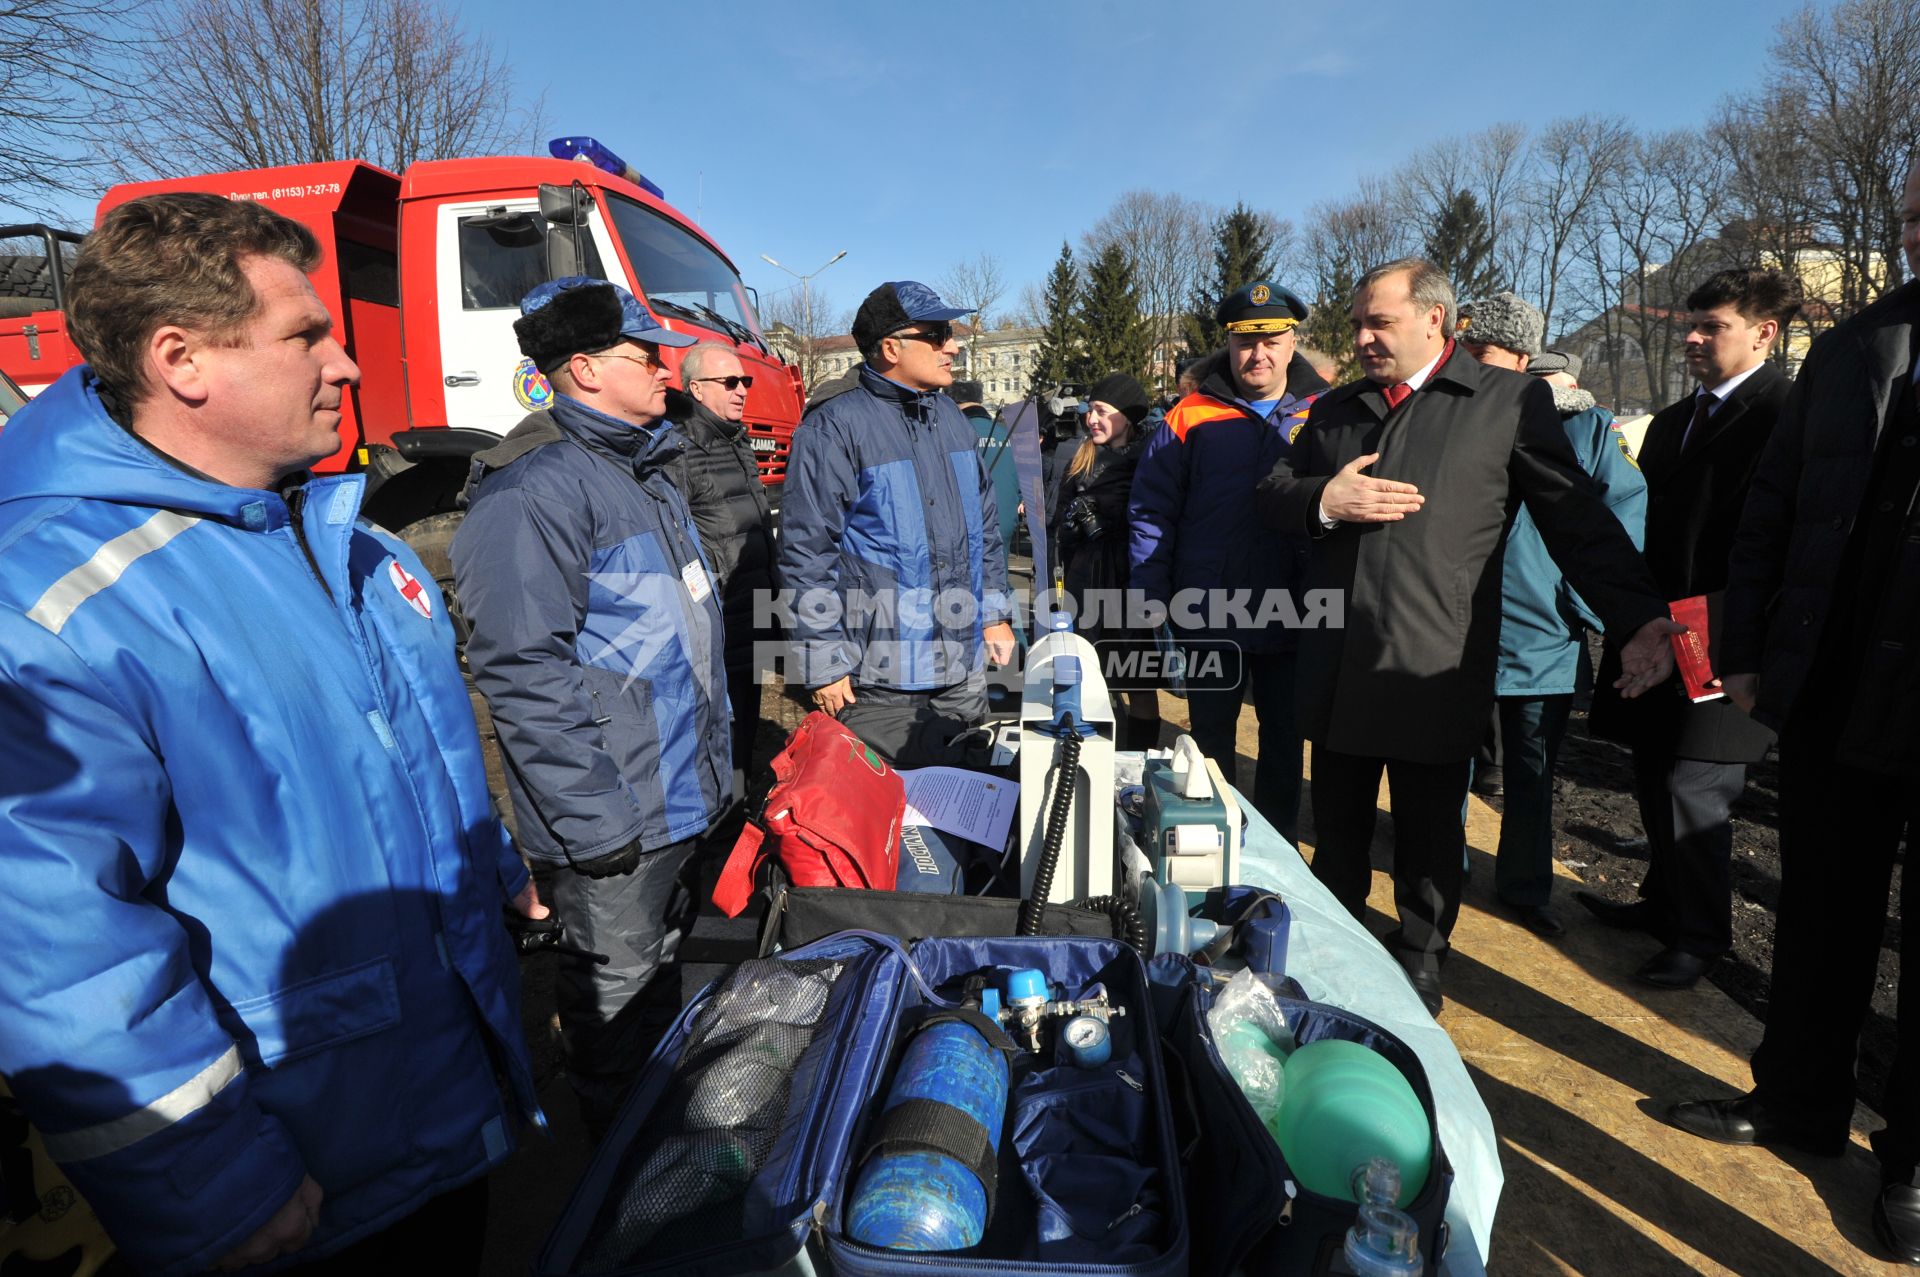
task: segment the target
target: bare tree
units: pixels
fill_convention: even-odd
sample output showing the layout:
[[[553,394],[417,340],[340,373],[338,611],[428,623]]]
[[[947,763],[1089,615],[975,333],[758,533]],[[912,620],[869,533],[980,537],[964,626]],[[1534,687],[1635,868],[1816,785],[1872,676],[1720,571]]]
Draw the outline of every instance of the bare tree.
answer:
[[[1631,132],[1621,119],[1590,115],[1551,122],[1534,142],[1530,177],[1521,201],[1528,218],[1528,251],[1517,282],[1526,285],[1515,290],[1532,295],[1544,315],[1546,334],[1553,336],[1555,312],[1565,292],[1579,296],[1573,275],[1585,265],[1581,250],[1587,239],[1597,196],[1631,143]]]
[[[853,312],[826,307],[816,292],[809,298],[801,286],[794,286],[768,296],[760,309],[760,318],[771,333],[770,343],[785,349],[800,373],[804,390],[809,394],[833,373],[823,366],[831,353],[821,348],[832,337],[848,334],[852,326]]]
[[[1518,206],[1526,177],[1529,146],[1527,130],[1520,124],[1505,123],[1492,126],[1469,140],[1468,188],[1480,201],[1493,243],[1492,268],[1503,280],[1514,281],[1520,277],[1519,257],[1524,245],[1523,215]]]
[[[991,253],[983,252],[975,258],[958,263],[935,281],[935,289],[943,299],[956,306],[963,306],[975,312],[971,319],[967,337],[969,375],[977,369],[976,348],[981,332],[990,328],[995,307],[1006,292],[1008,285],[997,259]]]
[[[1866,304],[1902,279],[1898,191],[1920,148],[1920,0],[1846,0],[1827,11],[1809,5],[1782,23],[1772,52],[1780,94],[1800,107],[1808,152],[1817,163],[1801,177],[1817,195],[1823,228],[1838,250],[1840,306],[1848,312]]]
[[[1014,327],[1023,328],[1043,327],[1047,310],[1045,292],[1042,286],[1033,282],[1029,282],[1021,286],[1015,302],[1008,314],[1009,323]]]
[[[1210,228],[1216,215],[1207,205],[1179,194],[1136,190],[1123,194],[1082,238],[1085,259],[1094,262],[1109,245],[1120,248],[1130,268],[1152,348],[1148,365],[1160,390],[1170,378],[1175,345],[1184,332],[1183,307],[1199,286],[1211,258]],[[1289,239],[1291,227],[1276,222],[1276,231],[1283,227]]]
[[[1830,206],[1822,187],[1825,170],[1808,129],[1804,105],[1791,90],[1776,85],[1768,91],[1727,102],[1716,117],[1709,131],[1729,174],[1727,217],[1713,255],[1701,259],[1689,273],[1696,281],[1720,266],[1743,265],[1769,266],[1796,276],[1816,294],[1831,291],[1808,279],[1810,259],[1825,236]]]
[[[0,7],[0,193],[0,204],[37,217],[52,214],[56,197],[95,189],[103,176],[99,150],[91,138],[103,119],[114,117],[125,103],[125,88],[111,68],[133,47],[126,25],[133,8],[132,0],[10,0]]]
[[[1684,376],[1674,362],[1680,330],[1675,321],[1707,249],[1705,243],[1724,215],[1729,174],[1722,153],[1700,134],[1684,130],[1635,138],[1598,194],[1591,246],[1611,403],[1620,404],[1642,395],[1654,406],[1684,390]],[[1644,383],[1633,386],[1628,377],[1629,351],[1637,352],[1644,371]]]
[[[1308,320],[1301,330],[1301,342],[1334,357],[1341,382],[1358,374],[1349,334],[1348,309],[1355,286],[1366,270],[1405,255],[1412,248],[1406,226],[1395,214],[1385,185],[1377,182],[1362,182],[1362,196],[1351,201],[1319,203],[1310,210],[1304,240],[1307,256],[1314,264],[1314,299]]]
[[[438,0],[175,0],[157,36],[140,93],[149,108],[114,131],[130,173],[221,167],[250,168],[361,158],[397,171],[416,160],[498,152],[525,144],[537,128],[540,103],[518,99],[510,64],[485,37],[468,33],[454,9]]]

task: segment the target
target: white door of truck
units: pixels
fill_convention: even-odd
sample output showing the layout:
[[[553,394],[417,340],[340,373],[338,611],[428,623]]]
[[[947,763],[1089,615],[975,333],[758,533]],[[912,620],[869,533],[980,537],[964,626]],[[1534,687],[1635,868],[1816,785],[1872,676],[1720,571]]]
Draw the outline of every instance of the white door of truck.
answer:
[[[521,356],[513,330],[521,297],[548,277],[546,224],[532,195],[523,200],[447,204],[438,211],[436,275],[440,324],[440,352],[448,425],[505,434],[531,410],[546,407],[552,392],[545,379]],[[600,274],[599,263],[614,259],[599,218],[591,215],[589,273]]]
[[[535,387],[520,375],[521,358],[512,328],[520,297],[545,278],[544,225],[532,198],[516,203],[450,204],[439,208],[436,270],[442,370],[448,425],[504,434],[549,393],[543,382]]]

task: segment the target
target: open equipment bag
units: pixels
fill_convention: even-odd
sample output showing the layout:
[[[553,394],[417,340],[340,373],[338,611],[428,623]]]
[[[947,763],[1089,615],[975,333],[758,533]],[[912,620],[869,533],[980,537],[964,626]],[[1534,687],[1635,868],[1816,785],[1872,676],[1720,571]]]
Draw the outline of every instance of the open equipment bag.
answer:
[[[1354,1202],[1313,1192],[1300,1186],[1276,1142],[1223,1062],[1206,1015],[1217,992],[1206,969],[1181,955],[1160,955],[1149,964],[1170,1071],[1176,1078],[1173,1104],[1184,1147],[1190,1211],[1207,1210],[1210,1226],[1193,1232],[1191,1272],[1197,1277],[1225,1277],[1235,1271],[1309,1277],[1348,1270],[1334,1266],[1358,1210]],[[1298,986],[1287,981],[1275,998],[1300,1047],[1326,1038],[1359,1042],[1388,1059],[1410,1083],[1432,1130],[1427,1182],[1405,1209],[1419,1227],[1421,1254],[1428,1273],[1437,1273],[1451,1236],[1445,1219],[1454,1173],[1438,1137],[1434,1096],[1417,1055],[1390,1032],[1349,1010],[1295,996]]]
[[[1188,1271],[1187,1203],[1146,971],[1134,950],[1110,939],[1067,937],[925,939],[908,949],[892,937],[846,931],[770,958],[745,962],[689,1005],[650,1060],[535,1263],[541,1277],[831,1273],[879,1277],[1025,1277],[1062,1272],[1117,1277],[1175,1277]],[[1125,1014],[1111,1019],[1111,1055],[1096,1065],[1063,1061],[1064,1048],[1015,1053],[997,1155],[997,1186],[980,1244],[965,1251],[923,1252],[874,1248],[847,1236],[848,1202],[907,1042],[921,1021],[1017,967],[1043,970],[1060,998],[1081,998],[1097,984]]]

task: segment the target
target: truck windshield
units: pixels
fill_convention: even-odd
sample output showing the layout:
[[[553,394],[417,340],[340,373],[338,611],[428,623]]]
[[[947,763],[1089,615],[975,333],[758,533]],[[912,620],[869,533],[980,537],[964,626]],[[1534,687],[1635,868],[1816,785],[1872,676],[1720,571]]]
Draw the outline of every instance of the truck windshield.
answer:
[[[729,332],[738,339],[761,342],[759,323],[739,278],[729,264],[704,241],[666,217],[630,199],[609,193],[608,200],[616,230],[624,243],[642,291],[649,305]]]

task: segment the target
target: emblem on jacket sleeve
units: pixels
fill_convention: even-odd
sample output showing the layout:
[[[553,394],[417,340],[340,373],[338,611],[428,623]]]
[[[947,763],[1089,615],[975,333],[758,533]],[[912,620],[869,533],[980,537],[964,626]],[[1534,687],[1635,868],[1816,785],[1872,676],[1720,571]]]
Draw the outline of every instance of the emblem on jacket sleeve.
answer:
[[[389,576],[397,592],[423,618],[432,619],[432,604],[423,583],[411,574],[395,559],[389,564]]]

